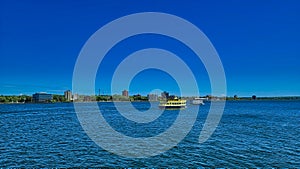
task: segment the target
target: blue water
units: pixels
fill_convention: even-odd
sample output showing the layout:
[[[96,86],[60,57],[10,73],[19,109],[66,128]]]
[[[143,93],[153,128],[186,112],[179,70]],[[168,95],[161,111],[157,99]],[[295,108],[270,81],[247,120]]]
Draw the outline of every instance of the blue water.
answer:
[[[44,104],[0,104],[0,167],[105,167],[220,167],[279,167],[300,168],[300,101],[235,101],[227,102],[223,116],[215,132],[205,143],[199,144],[198,138],[210,106],[209,102],[201,107],[196,121],[190,133],[175,147],[159,155],[153,157],[133,159],[119,156],[106,151],[94,143],[83,130],[78,120],[72,103]],[[136,137],[150,137],[161,133],[171,126],[178,115],[178,111],[165,111],[158,119],[151,123],[141,124],[131,122],[119,115],[112,103],[98,103],[104,116],[114,129],[126,135]],[[145,111],[150,107],[148,103],[133,103],[138,110]],[[185,112],[196,111],[196,107],[189,105]]]

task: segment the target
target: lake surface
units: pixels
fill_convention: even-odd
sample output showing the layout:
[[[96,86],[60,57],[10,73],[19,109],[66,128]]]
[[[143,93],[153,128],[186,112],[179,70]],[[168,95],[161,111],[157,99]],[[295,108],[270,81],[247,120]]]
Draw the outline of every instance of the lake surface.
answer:
[[[228,101],[224,113],[215,133],[205,142],[199,145],[198,138],[210,106],[209,102],[200,107],[197,119],[192,129],[184,139],[175,147],[159,155],[147,158],[129,158],[116,155],[105,150],[92,141],[82,128],[76,114],[72,103],[42,104],[0,104],[0,167],[93,167],[210,167],[277,167],[300,168],[300,101]],[[128,136],[141,138],[154,136],[163,132],[169,128],[176,119],[179,111],[166,111],[155,121],[143,124],[134,123],[122,117],[114,107],[113,103],[98,103],[104,117],[114,129]],[[132,103],[138,110],[145,111],[149,110],[149,102]],[[189,105],[183,112],[187,114],[198,109],[196,106]],[[83,103],[87,106],[91,103]]]

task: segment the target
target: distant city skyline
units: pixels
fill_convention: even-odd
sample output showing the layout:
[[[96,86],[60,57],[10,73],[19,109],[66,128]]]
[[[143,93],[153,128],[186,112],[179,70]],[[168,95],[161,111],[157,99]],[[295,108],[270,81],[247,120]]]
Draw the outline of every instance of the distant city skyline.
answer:
[[[72,78],[74,66],[78,55],[83,45],[94,32],[111,21],[123,16],[134,13],[151,11],[169,13],[183,18],[194,24],[206,34],[216,49],[224,66],[227,83],[227,96],[300,96],[300,52],[299,47],[300,31],[300,1],[240,1],[236,0],[230,1],[211,1],[207,2],[195,1],[186,2],[180,1],[89,1],[67,1],[58,2],[48,1],[43,2],[15,1],[0,1],[0,95],[18,95],[22,94],[31,95],[38,92],[44,92],[63,95],[65,90],[72,90]],[[199,87],[200,95],[207,95],[211,93],[208,75],[201,61],[197,60],[195,54],[185,45],[171,38],[149,34],[131,37],[122,41],[111,49],[105,57],[99,68],[96,80],[95,95],[100,88],[101,94],[120,94],[125,88],[131,94],[147,95],[154,90],[167,91],[176,95],[180,94],[179,88],[173,78],[166,73],[158,70],[148,70],[138,73],[129,87],[124,85],[121,78],[118,87],[112,91],[110,86],[111,78],[115,69],[124,58],[133,52],[146,48],[161,48],[173,52],[188,64],[196,77]],[[193,96],[193,90],[181,95]]]

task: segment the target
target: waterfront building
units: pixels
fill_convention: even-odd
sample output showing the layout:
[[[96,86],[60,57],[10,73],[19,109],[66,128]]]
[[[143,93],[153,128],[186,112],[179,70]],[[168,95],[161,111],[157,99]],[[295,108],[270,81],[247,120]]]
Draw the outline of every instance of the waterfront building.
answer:
[[[84,96],[84,97],[83,101],[86,102],[87,102],[91,101],[91,97],[89,96]]]
[[[158,95],[156,94],[148,94],[147,97],[148,97],[148,101],[158,101]]]
[[[34,103],[38,103],[51,102],[53,98],[52,94],[49,94],[41,92],[40,93],[36,93],[32,95],[32,100]]]
[[[122,96],[128,97],[129,96],[128,92],[129,93],[127,90],[123,90],[122,92]]]
[[[69,90],[68,90],[64,92],[64,96],[67,101],[71,101],[72,99],[72,92]]]
[[[165,91],[161,93],[161,97],[164,99],[168,99],[169,97],[169,93]]]
[[[73,94],[73,101],[77,101],[79,98],[78,94]]]

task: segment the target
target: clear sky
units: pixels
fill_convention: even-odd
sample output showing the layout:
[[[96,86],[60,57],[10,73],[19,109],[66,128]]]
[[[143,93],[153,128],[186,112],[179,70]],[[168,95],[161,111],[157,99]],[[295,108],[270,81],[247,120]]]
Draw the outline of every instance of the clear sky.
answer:
[[[30,94],[43,91],[50,93],[62,94],[64,90],[71,89],[73,69],[78,55],[82,47],[90,36],[101,27],[113,20],[126,15],[141,12],[161,12],[173,14],[185,19],[194,24],[206,34],[218,52],[226,73],[227,85],[227,95],[250,96],[254,94],[258,96],[275,96],[300,95],[300,1],[296,0],[279,1],[271,0],[230,0],[195,1],[128,0],[94,0],[80,1],[66,0],[60,1],[0,0],[0,94]],[[109,84],[112,73],[117,64],[127,55],[137,50],[152,47],[162,48],[178,54],[187,62],[196,75],[201,94],[205,95],[210,93],[210,87],[206,72],[201,63],[186,46],[170,38],[152,35],[141,35],[124,40],[113,48],[107,55],[101,64],[106,65],[101,67],[105,73],[97,75],[96,84],[97,91],[99,87],[102,93],[109,94]],[[157,70],[150,70],[139,73],[133,80],[129,90],[131,94],[141,93],[145,94],[154,89],[158,88],[176,93],[178,89],[171,76]],[[113,92],[121,93],[121,89]]]

